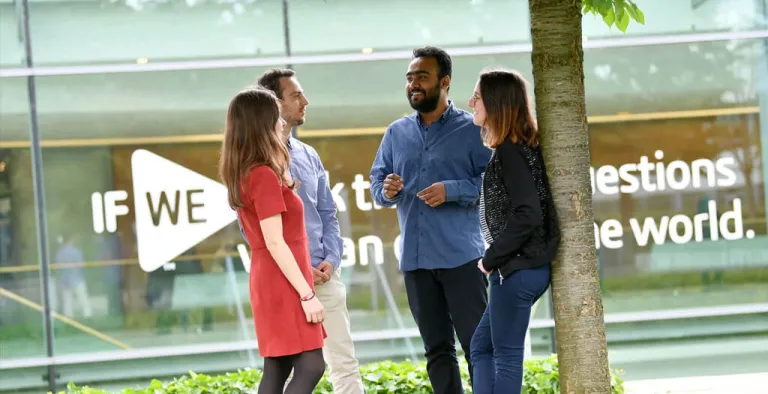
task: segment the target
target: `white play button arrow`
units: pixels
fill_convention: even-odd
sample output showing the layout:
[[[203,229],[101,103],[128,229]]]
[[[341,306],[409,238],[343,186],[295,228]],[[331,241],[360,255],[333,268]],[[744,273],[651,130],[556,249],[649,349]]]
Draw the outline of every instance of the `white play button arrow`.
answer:
[[[229,206],[227,200],[227,190],[224,185],[146,150],[140,149],[132,153],[132,170],[139,266],[148,273],[155,270],[237,219],[236,214]]]

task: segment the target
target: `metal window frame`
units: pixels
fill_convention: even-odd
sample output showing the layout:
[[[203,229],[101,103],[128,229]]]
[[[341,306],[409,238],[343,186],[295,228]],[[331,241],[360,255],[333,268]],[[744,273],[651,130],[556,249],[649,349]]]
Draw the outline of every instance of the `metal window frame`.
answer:
[[[36,87],[34,75],[27,75],[27,85],[29,112],[31,153],[33,186],[33,193],[35,204],[35,219],[37,234],[37,248],[40,270],[39,276],[43,303],[43,319],[46,353],[48,358],[54,357],[54,339],[51,305],[50,282],[50,260],[48,244],[48,236],[45,186],[43,172],[42,151],[38,125]],[[29,12],[29,0],[22,0],[21,5],[20,25],[24,47],[24,58],[26,69],[34,69]],[[48,362],[46,366],[49,391],[56,392],[56,376],[54,364]]]

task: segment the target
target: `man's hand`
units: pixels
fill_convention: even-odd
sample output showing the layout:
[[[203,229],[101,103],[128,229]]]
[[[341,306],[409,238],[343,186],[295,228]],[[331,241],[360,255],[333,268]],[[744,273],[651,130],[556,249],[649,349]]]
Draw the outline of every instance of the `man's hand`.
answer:
[[[437,182],[419,192],[417,196],[431,207],[436,207],[440,205],[446,201],[446,194],[445,185],[441,182]]]
[[[324,282],[327,282],[332,276],[334,269],[333,265],[329,262],[328,261],[324,261],[318,265],[317,269],[326,276]]]
[[[383,183],[384,195],[386,198],[391,199],[397,195],[401,191],[403,187],[403,183],[401,177],[396,174],[389,174],[386,178]]]
[[[328,275],[319,268],[323,266],[323,264],[330,264],[330,263],[324,262],[317,266],[317,268],[313,267],[312,266],[313,277],[313,281],[316,286],[321,285],[328,281],[331,277]],[[332,270],[332,265],[331,268]]]

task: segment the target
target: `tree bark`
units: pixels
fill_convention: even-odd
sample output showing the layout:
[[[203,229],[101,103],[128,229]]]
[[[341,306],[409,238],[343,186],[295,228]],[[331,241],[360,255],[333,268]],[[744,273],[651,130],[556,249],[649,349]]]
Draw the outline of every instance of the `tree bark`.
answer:
[[[552,284],[560,381],[561,394],[611,393],[611,381],[607,353],[607,348],[593,225],[592,195],[590,175],[590,156],[584,87],[581,0],[529,0],[533,50],[532,57],[536,110],[546,165],[560,223],[562,235],[558,256],[552,266]]]

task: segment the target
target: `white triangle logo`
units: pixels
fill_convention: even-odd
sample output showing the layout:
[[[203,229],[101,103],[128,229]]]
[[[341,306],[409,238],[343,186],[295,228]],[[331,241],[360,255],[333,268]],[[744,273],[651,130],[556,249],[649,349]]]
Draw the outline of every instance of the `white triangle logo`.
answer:
[[[227,225],[236,220],[236,212],[229,207],[227,200],[227,190],[224,185],[146,150],[140,149],[133,152],[131,160],[133,183],[133,190],[139,265],[144,271],[149,272],[157,269]]]

